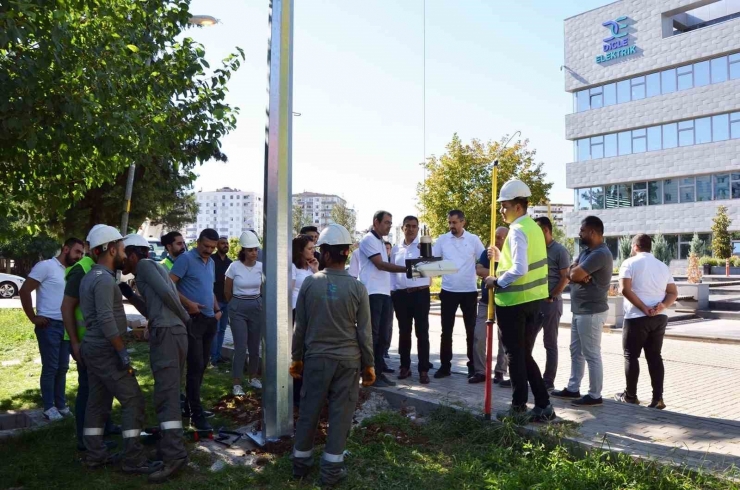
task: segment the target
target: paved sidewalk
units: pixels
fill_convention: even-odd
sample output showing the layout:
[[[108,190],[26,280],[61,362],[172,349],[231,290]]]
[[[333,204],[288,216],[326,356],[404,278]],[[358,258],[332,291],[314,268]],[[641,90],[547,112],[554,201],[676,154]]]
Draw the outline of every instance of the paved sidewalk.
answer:
[[[574,440],[593,446],[609,448],[636,456],[658,458],[662,460],[718,470],[740,467],[740,376],[740,346],[665,339],[663,351],[666,373],[664,400],[669,407],[662,412],[642,406],[626,405],[613,401],[613,395],[624,389],[624,372],[620,333],[604,333],[602,341],[604,368],[604,406],[588,409],[576,408],[566,401],[553,398],[552,402],[560,419],[580,423]],[[429,385],[419,385],[414,356],[412,353],[412,378],[398,382],[398,387],[382,389],[435,403],[461,406],[481,414],[483,409],[483,384],[467,384],[464,328],[460,318],[456,323],[454,342],[453,376],[439,380],[433,379]],[[569,330],[561,328],[559,332],[559,369],[555,386],[559,388],[567,384],[570,369]],[[646,363],[641,359],[641,375],[638,387],[638,397],[649,403],[652,394]],[[431,316],[432,362],[439,368],[439,317]],[[510,402],[511,390],[494,386],[493,411],[507,408]],[[534,354],[539,366],[544,369],[545,354],[540,334]],[[397,328],[394,332],[391,365],[398,367]],[[588,378],[587,374],[582,383],[582,392],[587,391]]]

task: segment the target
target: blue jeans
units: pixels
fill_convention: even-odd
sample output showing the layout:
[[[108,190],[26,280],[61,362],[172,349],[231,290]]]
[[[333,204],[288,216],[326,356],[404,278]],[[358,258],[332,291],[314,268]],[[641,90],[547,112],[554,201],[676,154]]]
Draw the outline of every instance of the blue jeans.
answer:
[[[211,347],[211,360],[213,364],[221,358],[221,350],[224,342],[225,332],[229,322],[228,307],[228,303],[224,302],[218,302],[220,310],[221,308],[222,315],[218,323],[217,331]]]
[[[585,372],[585,364],[588,363],[589,375],[589,390],[588,395],[596,399],[600,398],[603,385],[603,366],[601,354],[601,346],[602,328],[606,320],[608,312],[589,315],[580,315],[574,314],[572,318],[570,351],[571,355],[571,374],[567,389],[575,392],[580,391],[580,385]]]
[[[62,409],[66,407],[66,398],[65,394],[66,382],[66,375],[69,367],[70,343],[64,340],[64,327],[62,321],[50,320],[48,326],[44,328],[35,327],[35,332],[38,342],[42,365],[42,370],[40,380],[40,386],[43,403],[44,411],[53,408]]]

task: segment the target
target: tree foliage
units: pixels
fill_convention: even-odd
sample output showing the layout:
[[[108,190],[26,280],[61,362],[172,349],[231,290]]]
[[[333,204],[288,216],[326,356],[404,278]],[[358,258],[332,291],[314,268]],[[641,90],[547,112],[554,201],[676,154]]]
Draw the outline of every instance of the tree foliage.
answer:
[[[465,213],[467,220],[467,229],[485,240],[490,236],[492,163],[498,154],[507,137],[495,142],[482,142],[475,138],[468,144],[464,144],[456,133],[446,148],[446,153],[439,157],[431,157],[424,163],[428,178],[417,186],[417,196],[419,201],[420,219],[429,225],[431,233],[437,236],[447,232],[447,214],[450,210],[459,209]],[[543,163],[535,163],[536,151],[528,148],[528,140],[518,140],[499,155],[498,178],[498,188],[499,192],[505,182],[513,178],[518,178],[527,184],[533,192],[529,202],[534,205],[545,201],[553,184],[545,181],[546,175],[543,170]],[[499,217],[498,222],[503,224]]]
[[[654,256],[659,260],[668,265],[669,265],[674,256],[674,252],[672,248],[665,238],[661,233],[659,233],[653,237],[652,251]]]
[[[66,222],[65,212],[78,202],[83,206],[102,199],[87,196],[91,190],[115,194],[122,200],[121,175],[132,162],[149,170],[149,178],[155,180],[163,166],[170,170],[160,177],[175,175],[192,180],[194,166],[219,154],[220,139],[235,127],[237,109],[225,104],[226,84],[244,57],[242,49],[224,59],[221,66],[211,71],[202,46],[180,35],[189,24],[189,0],[171,1],[105,0],[79,0],[63,2],[17,0],[0,4],[0,167],[4,191],[0,196],[0,208],[37,228]],[[159,203],[160,218],[178,212]]]
[[[354,210],[349,208],[344,204],[340,202],[335,204],[332,208],[330,215],[332,221],[337,224],[344,226],[349,232],[350,236],[354,236],[356,225],[356,215]]]
[[[628,235],[624,235],[619,238],[618,245],[618,261],[620,265],[624,261],[631,256],[632,250],[632,237]]]
[[[0,216],[0,257],[11,259],[15,262],[15,273],[24,276],[29,272],[34,264],[40,260],[51,258],[61,247],[61,243],[44,232],[34,236],[29,235],[25,233],[26,225],[25,223]],[[79,236],[83,241],[86,236]]]
[[[554,223],[553,224],[553,239],[565,247],[568,252],[572,258],[577,256],[576,245],[575,239],[567,237],[565,231]]]
[[[714,257],[722,259],[729,259],[732,255],[732,239],[728,229],[732,222],[727,214],[727,208],[721,204],[717,209],[717,215],[713,218],[712,233],[712,250]]]
[[[297,204],[293,204],[293,230],[295,235],[299,235],[302,228],[311,224],[311,217],[305,214],[303,207]]]

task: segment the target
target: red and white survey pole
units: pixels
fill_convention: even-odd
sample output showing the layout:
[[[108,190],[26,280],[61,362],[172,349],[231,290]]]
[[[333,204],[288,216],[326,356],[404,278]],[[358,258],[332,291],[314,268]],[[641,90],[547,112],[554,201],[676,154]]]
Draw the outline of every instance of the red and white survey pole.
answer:
[[[485,420],[491,420],[492,404],[492,383],[491,376],[493,357],[493,329],[495,306],[494,300],[495,290],[492,288],[488,290],[488,307],[486,327],[486,364],[484,406],[484,416]],[[493,161],[492,178],[491,232],[490,241],[490,245],[495,245],[495,235],[497,216],[497,168],[499,163],[498,158]],[[493,263],[490,263],[488,268],[493,276]]]

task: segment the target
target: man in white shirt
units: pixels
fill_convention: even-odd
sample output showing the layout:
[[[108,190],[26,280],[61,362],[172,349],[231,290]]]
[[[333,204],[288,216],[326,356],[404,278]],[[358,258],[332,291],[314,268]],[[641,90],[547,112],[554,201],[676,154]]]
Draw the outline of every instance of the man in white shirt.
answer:
[[[33,267],[19,293],[22,306],[29,320],[34,324],[41,357],[42,367],[40,386],[44,409],[44,415],[50,420],[57,420],[72,414],[66,404],[65,390],[66,386],[66,374],[68,370],[70,350],[69,341],[64,339],[65,332],[61,311],[61,306],[64,295],[66,269],[79,261],[84,256],[84,243],[76,238],[69,238],[64,244],[60,254],[56,257],[39,262]],[[31,293],[36,290],[36,310],[34,311]]]
[[[408,279],[405,273],[397,273],[392,276],[392,291],[391,296],[399,328],[399,352],[401,360],[401,365],[398,379],[404,379],[411,376],[411,361],[410,357],[412,324],[415,323],[416,330],[419,380],[421,384],[428,384],[430,380],[428,375],[430,346],[429,339],[430,283],[430,278]],[[407,259],[414,259],[420,257],[419,238],[419,226],[418,219],[414,216],[406,216],[403,221],[404,239],[392,249],[391,262],[404,267]]]
[[[665,310],[673,304],[677,297],[677,289],[668,266],[651,255],[652,241],[647,234],[639,234],[632,239],[632,256],[621,265],[619,275],[620,285],[624,299],[624,311],[623,342],[625,362],[626,390],[614,396],[617,401],[635,404],[640,404],[637,396],[637,384],[639,376],[639,362],[640,352],[644,349],[652,384],[653,392],[650,408],[664,409],[663,395],[664,369],[661,352],[667,321]]]
[[[352,254],[351,254],[349,262],[349,267],[348,271],[349,275],[357,279],[360,273],[360,260],[359,262],[360,254],[356,252],[358,252],[359,243],[354,243],[350,248]]]
[[[443,378],[451,375],[452,339],[456,312],[459,306],[462,311],[466,332],[468,365],[468,377],[474,376],[474,335],[477,312],[478,291],[477,287],[476,262],[485,249],[479,237],[465,230],[465,214],[459,210],[453,210],[448,213],[449,232],[439,237],[433,247],[433,255],[454,262],[458,269],[457,273],[443,276],[440,295],[442,332],[440,349],[441,367],[435,374],[434,378]]]
[[[396,386],[394,382],[387,378],[384,373],[391,372],[385,363],[383,355],[389,343],[390,333],[388,326],[392,324],[392,303],[390,295],[391,287],[391,273],[405,273],[406,268],[388,262],[387,251],[382,238],[389,233],[392,226],[392,215],[385,211],[377,211],[374,216],[372,229],[363,238],[357,251],[360,255],[360,272],[359,279],[365,286],[368,292],[371,318],[375,371],[377,375],[375,386],[382,387]]]

